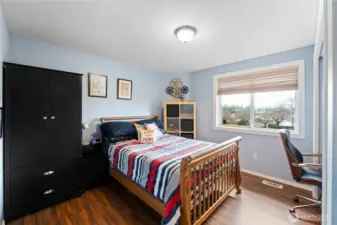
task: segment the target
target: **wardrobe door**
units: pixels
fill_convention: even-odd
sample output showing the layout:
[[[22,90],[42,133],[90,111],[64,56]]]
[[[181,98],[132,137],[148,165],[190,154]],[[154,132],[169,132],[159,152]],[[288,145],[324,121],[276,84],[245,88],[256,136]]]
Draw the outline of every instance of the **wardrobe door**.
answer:
[[[48,150],[46,136],[46,130],[48,111],[48,81],[46,76],[44,76],[40,69],[33,68],[9,64],[5,64],[4,75],[4,135],[5,157],[5,168],[8,169],[20,168],[26,166],[30,166],[37,165],[43,161],[44,155]]]
[[[24,114],[29,110],[35,113],[38,113],[45,117],[48,107],[48,78],[45,74],[45,70],[43,69],[31,67],[12,64],[5,64],[4,67],[4,109],[8,111],[9,110],[20,111]]]
[[[51,155],[54,159],[60,157],[62,158],[77,157],[81,156],[81,149],[82,129],[81,125],[82,121],[81,116],[81,76],[64,72],[54,72],[54,74],[49,77],[49,82],[50,90],[49,94],[50,98],[50,119],[48,125],[48,130],[49,142],[52,148]]]

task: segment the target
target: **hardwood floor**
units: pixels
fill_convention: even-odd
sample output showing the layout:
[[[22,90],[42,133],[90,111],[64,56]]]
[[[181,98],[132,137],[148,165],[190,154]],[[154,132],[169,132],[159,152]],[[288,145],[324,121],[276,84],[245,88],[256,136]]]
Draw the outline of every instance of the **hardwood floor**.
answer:
[[[88,191],[79,198],[68,201],[17,220],[10,223],[10,225],[153,225],[159,225],[161,220],[161,216],[130,193],[117,182],[113,182],[106,186],[102,186]],[[242,194],[238,195],[234,194],[224,202],[206,222],[206,225],[274,225],[280,225],[299,224],[303,225],[316,224],[320,224],[319,219],[319,210],[314,209],[303,211],[299,211],[300,215],[305,216],[310,221],[299,221],[291,222],[289,219],[288,208],[293,205],[292,199],[294,193],[308,195],[307,191],[299,191],[293,188],[285,186],[284,190],[280,190],[262,185],[261,184],[261,179],[247,175],[243,175],[243,189]]]

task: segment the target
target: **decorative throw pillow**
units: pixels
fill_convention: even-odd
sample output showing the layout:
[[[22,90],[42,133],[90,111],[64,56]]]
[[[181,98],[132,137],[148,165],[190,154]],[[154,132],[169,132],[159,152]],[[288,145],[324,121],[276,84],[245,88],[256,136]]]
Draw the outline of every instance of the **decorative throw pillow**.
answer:
[[[155,130],[140,130],[140,137],[139,141],[142,143],[152,143],[156,141],[156,137]]]
[[[138,141],[142,143],[152,143],[156,141],[156,136],[155,129],[152,127],[147,128],[146,125],[143,125],[135,124],[138,134]]]
[[[161,129],[155,124],[157,123],[149,123],[151,124],[147,124],[145,125],[147,130],[153,130],[155,131],[156,139],[157,139],[165,134],[161,131]]]
[[[140,142],[141,136],[141,132],[142,130],[146,130],[146,126],[145,125],[135,124],[136,130],[137,130],[138,138],[137,138]]]

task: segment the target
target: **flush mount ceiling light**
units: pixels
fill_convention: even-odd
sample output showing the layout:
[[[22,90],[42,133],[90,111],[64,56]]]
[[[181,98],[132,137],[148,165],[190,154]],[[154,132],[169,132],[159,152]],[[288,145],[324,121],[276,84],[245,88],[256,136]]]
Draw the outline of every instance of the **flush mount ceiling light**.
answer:
[[[192,40],[195,36],[197,32],[196,28],[191,26],[185,25],[186,26],[182,26],[175,29],[174,33],[178,39],[179,40],[185,43],[186,43]]]

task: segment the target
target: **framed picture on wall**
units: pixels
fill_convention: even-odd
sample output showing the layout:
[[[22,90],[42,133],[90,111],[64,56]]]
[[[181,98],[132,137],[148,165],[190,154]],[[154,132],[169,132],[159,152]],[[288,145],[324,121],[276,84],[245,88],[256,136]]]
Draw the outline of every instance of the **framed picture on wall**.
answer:
[[[100,75],[91,73],[89,73],[88,82],[88,93],[89,97],[96,97],[107,98],[107,83],[108,77],[104,75]]]
[[[119,79],[121,78],[117,79],[117,99],[131,100],[132,98],[132,82],[131,80]]]

